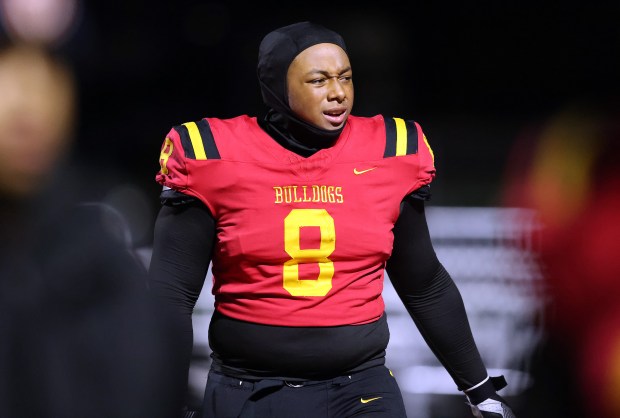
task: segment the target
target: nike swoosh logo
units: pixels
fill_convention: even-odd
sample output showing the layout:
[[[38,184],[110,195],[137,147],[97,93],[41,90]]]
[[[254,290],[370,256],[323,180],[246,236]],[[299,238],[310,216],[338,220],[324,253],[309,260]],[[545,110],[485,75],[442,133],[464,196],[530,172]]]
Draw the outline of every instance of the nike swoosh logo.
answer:
[[[357,170],[355,167],[353,170],[354,174],[358,175],[363,174],[367,172],[371,171],[377,168],[378,167],[373,167],[368,169],[362,170]]]
[[[363,399],[365,398],[360,398],[361,403],[365,404],[382,398],[383,397],[374,397],[376,398]]]

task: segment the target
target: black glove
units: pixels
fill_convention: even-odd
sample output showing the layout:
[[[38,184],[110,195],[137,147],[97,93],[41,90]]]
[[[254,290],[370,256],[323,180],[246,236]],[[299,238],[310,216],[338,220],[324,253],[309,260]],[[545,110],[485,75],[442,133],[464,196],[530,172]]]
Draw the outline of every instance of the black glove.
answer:
[[[503,398],[495,392],[503,388],[507,385],[504,375],[498,377],[491,377],[484,383],[474,389],[465,392],[467,403],[471,408],[474,417],[479,418],[516,418],[511,409]]]

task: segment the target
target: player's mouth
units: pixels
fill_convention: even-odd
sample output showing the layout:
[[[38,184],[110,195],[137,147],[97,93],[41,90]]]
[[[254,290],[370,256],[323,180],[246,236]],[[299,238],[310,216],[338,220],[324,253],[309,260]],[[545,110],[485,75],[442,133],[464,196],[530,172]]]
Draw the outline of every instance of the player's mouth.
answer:
[[[323,111],[323,114],[327,121],[334,126],[338,126],[342,125],[345,121],[347,116],[347,108],[336,108]]]

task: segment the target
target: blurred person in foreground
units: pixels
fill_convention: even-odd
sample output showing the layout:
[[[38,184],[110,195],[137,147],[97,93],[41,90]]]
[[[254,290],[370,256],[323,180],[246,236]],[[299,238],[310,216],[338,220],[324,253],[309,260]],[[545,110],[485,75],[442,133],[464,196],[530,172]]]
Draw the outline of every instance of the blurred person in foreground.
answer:
[[[208,331],[213,360],[205,391],[202,417],[406,417],[404,403],[396,380],[384,363],[389,334],[382,295],[385,269],[423,336],[463,392],[477,417],[514,417],[510,409],[496,391],[502,378],[490,378],[475,345],[460,293],[433,250],[423,210],[435,172],[433,154],[419,124],[414,121],[380,116],[369,118],[350,115],[354,99],[352,69],[342,36],[320,25],[303,21],[268,33],[259,47],[258,76],[268,114],[262,120],[244,115],[230,119],[207,118],[177,126],[169,131],[161,150],[158,182],[163,185],[162,207],[157,220],[150,272],[153,288],[169,305],[186,337],[179,341],[185,353],[178,366],[184,370],[186,383],[192,348],[192,310],[203,286],[209,265],[213,261],[215,308]]]
[[[70,70],[45,50],[33,45],[10,44],[0,47],[0,410],[2,418],[39,417],[170,417],[170,407],[161,401],[171,388],[165,381],[155,379],[169,374],[161,359],[171,355],[171,346],[166,342],[172,335],[161,330],[162,322],[156,319],[157,310],[147,297],[146,270],[132,254],[123,218],[113,208],[99,204],[82,204],[77,198],[74,187],[80,180],[78,174],[69,169],[69,155],[75,111],[75,85]]]
[[[505,205],[534,208],[543,224],[539,254],[544,274],[543,296],[547,302],[545,325],[546,336],[535,359],[533,370],[534,384],[524,395],[525,415],[532,418],[546,417],[581,418],[620,418],[620,267],[620,112],[608,105],[568,106],[541,127],[517,141],[508,170]]]

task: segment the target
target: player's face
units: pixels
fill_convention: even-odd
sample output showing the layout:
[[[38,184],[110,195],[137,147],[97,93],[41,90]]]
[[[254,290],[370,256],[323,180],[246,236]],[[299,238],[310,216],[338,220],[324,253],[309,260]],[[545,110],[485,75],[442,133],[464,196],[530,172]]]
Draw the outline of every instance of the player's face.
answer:
[[[340,128],[344,125],[353,105],[354,93],[352,78],[352,72],[348,56],[343,49],[334,44],[322,43],[308,48],[301,52],[293,61],[289,67],[287,77],[288,99],[290,107],[300,118],[318,127],[329,130],[334,130]]]

